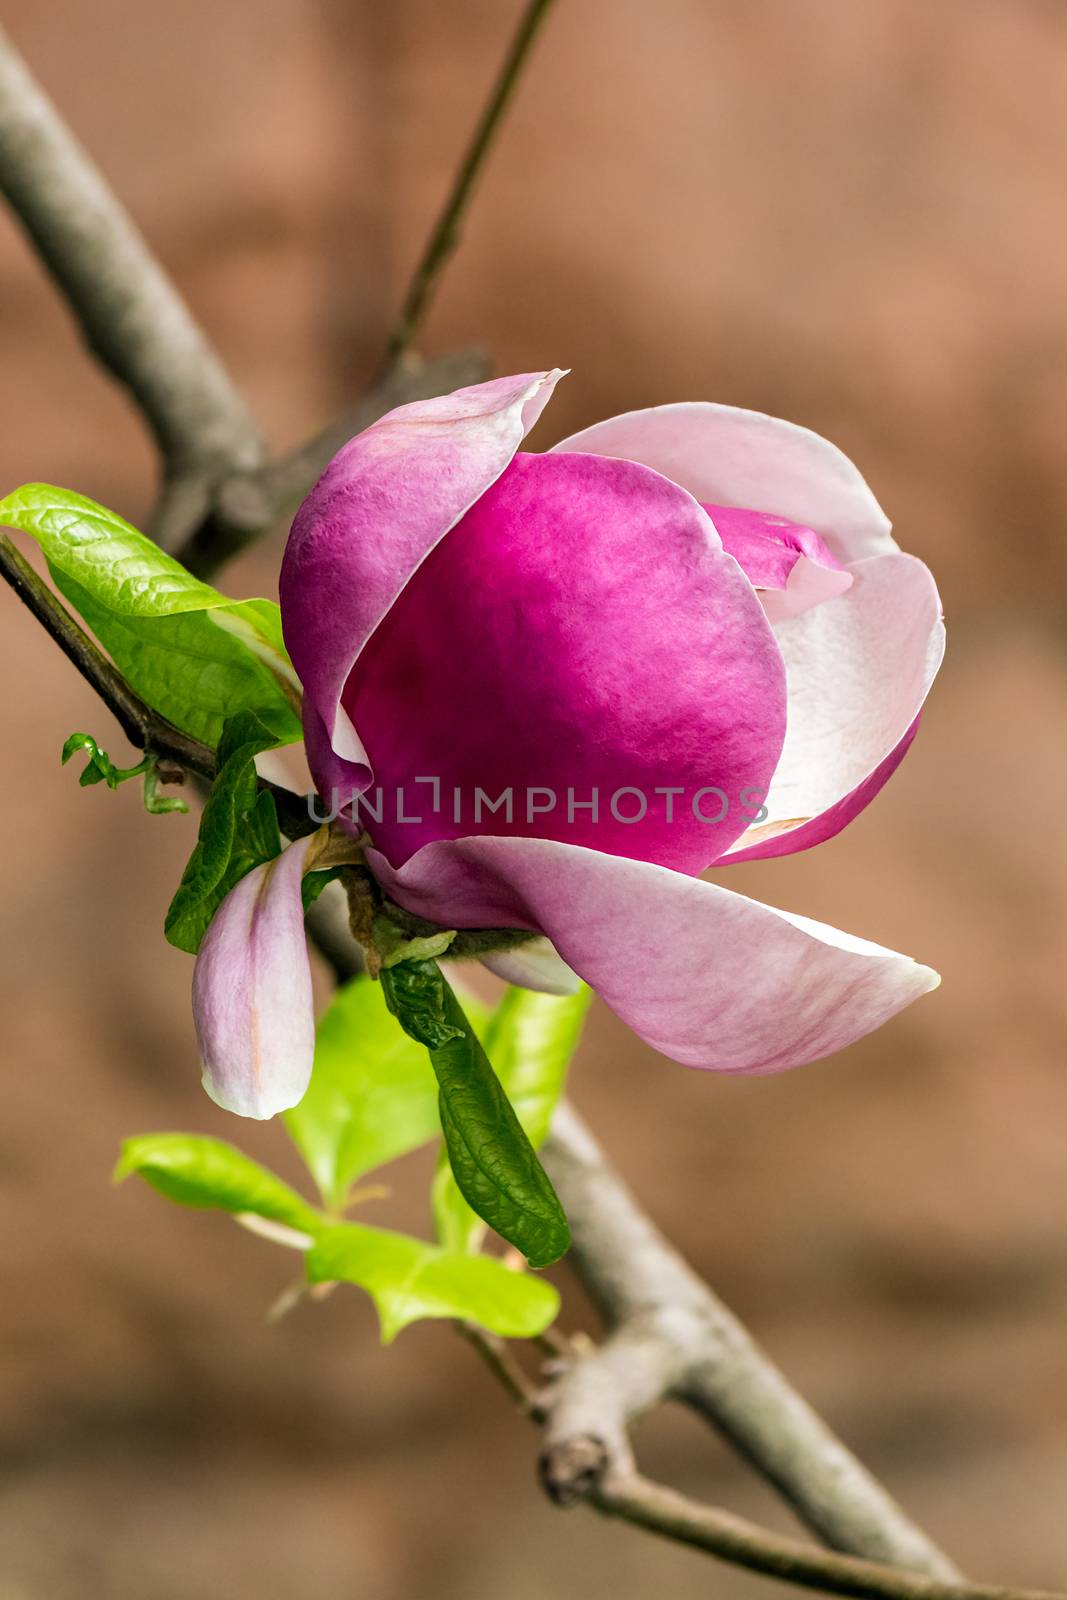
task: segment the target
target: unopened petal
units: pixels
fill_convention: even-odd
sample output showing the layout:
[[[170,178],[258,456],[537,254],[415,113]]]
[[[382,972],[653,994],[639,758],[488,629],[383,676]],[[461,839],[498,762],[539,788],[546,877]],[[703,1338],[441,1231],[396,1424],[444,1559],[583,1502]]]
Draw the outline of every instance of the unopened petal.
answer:
[[[814,529],[846,564],[896,549],[888,520],[858,469],[838,447],[811,430],[762,413],[708,402],[682,402],[622,414],[572,435],[554,448],[561,451],[595,453],[640,462],[675,480],[703,503],[745,508],[780,516]]]
[[[835,557],[823,539],[814,530],[783,518],[749,510],[705,504],[722,540],[724,550],[734,557],[758,593],[767,618],[772,624],[800,614],[846,591],[854,582],[851,572]]]
[[[216,912],[198,953],[193,978],[193,1008],[202,1061],[204,1089],[221,1107],[241,1115],[264,1120],[300,1102],[309,1081],[314,1051],[314,1022],[311,977],[304,931],[301,885],[308,839],[290,844],[281,855],[249,872],[230,892]]]

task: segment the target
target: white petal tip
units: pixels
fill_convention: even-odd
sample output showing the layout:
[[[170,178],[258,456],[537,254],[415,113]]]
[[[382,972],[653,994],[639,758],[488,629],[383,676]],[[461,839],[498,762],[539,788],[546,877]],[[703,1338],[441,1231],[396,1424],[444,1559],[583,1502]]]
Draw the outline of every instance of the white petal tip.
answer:
[[[302,1095],[295,1100],[287,1098],[283,1102],[273,1103],[259,1098],[251,1100],[226,1094],[218,1085],[205,1065],[202,1074],[202,1086],[210,1099],[222,1110],[251,1120],[266,1121],[297,1104]]]

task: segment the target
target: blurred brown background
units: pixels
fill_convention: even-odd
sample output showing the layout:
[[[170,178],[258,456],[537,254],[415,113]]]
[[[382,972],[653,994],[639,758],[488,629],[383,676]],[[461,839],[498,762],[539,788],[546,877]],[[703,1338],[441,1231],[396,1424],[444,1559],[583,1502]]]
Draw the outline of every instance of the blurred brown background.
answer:
[[[835,1060],[773,1080],[721,1082],[657,1060],[599,1008],[576,1072],[576,1097],[655,1214],[807,1393],[968,1571],[992,1579],[1062,1586],[1067,1565],[1067,1110],[1063,815],[1067,686],[1061,590],[1067,493],[1067,224],[1067,7],[1041,0],[559,0],[423,342],[434,353],[474,339],[490,348],[499,371],[572,366],[535,445],[617,409],[703,396],[777,412],[826,432],[859,462],[911,548],[939,575],[950,620],[950,654],[914,752],[883,796],[843,837],[811,854],[731,874],[731,885],[911,952],[945,974],[941,991]],[[81,792],[57,758],[65,734],[83,728],[122,748],[107,718],[26,613],[2,595],[4,1057],[1,1600],[416,1600],[758,1596],[771,1588],[624,1529],[548,1508],[533,1485],[533,1438],[447,1327],[420,1326],[381,1352],[368,1305],[353,1291],[268,1328],[262,1314],[292,1272],[291,1258],[216,1218],[177,1211],[141,1186],[108,1186],[120,1137],[167,1126],[209,1130],[292,1167],[280,1130],[237,1127],[200,1094],[188,1008],[189,959],[163,944],[160,919],[192,838],[193,819],[146,818],[133,793]],[[8,0],[5,22],[206,322],[277,445],[293,443],[358,391],[518,9],[513,0],[181,0],[169,6],[126,0]],[[153,456],[125,397],[94,369],[22,236],[0,216],[0,431],[3,489],[34,477],[71,485],[140,518],[152,499]],[[660,1417],[639,1439],[649,1470],[736,1508],[790,1523],[718,1442],[685,1417]],[[234,591],[272,593],[281,535],[230,572]],[[381,1219],[422,1226],[424,1164],[412,1163]],[[589,1318],[569,1285],[569,1325]]]

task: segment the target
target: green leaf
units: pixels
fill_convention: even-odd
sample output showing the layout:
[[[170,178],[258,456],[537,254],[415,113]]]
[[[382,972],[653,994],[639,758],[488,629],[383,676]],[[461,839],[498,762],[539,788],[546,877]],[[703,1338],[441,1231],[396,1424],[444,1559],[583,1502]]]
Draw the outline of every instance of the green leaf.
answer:
[[[436,962],[430,958],[416,961],[404,961],[391,968],[383,969],[381,981],[387,1005],[406,1033],[432,1052],[458,1039],[464,1039],[470,1031],[465,1018],[451,1016],[448,986]]]
[[[113,512],[74,492],[44,484],[29,484],[0,500],[0,525],[17,528],[39,541],[57,587],[84,619],[139,696],[179,728],[214,747],[227,716],[242,710],[253,710],[283,744],[302,737],[296,709],[296,678],[282,642],[279,607],[266,600],[233,601],[198,579]]]
[[[430,1200],[435,1230],[439,1243],[447,1249],[473,1255],[481,1249],[488,1226],[472,1208],[460,1191],[453,1173],[447,1146],[442,1142],[431,1185]]]
[[[314,1066],[309,1087],[299,1105],[284,1114],[285,1123],[330,1210],[342,1209],[350,1186],[367,1172],[432,1140],[439,1132],[437,1084],[424,1049],[404,1032],[386,1007],[380,986],[363,974],[340,989],[318,1023]]]
[[[524,1253],[532,1266],[544,1266],[562,1256],[571,1240],[563,1209],[473,1029],[439,968],[434,961],[404,962],[382,971],[381,980],[387,1003],[409,1033],[428,1047],[439,1087],[439,1115],[451,1166],[460,1192],[479,1216]]]
[[[485,1048],[526,1132],[536,1150],[547,1136],[553,1112],[564,1090],[569,1064],[578,1043],[592,993],[584,984],[576,994],[561,996],[533,992],[519,987],[510,987],[495,1012],[485,1038]]]
[[[343,870],[340,866],[305,873],[301,883],[301,893],[303,909],[306,914],[330,882],[340,878]]]
[[[325,1224],[321,1214],[279,1178],[230,1144],[208,1137],[173,1132],[139,1135],[124,1141],[113,1178],[118,1182],[135,1172],[166,1197],[185,1206],[220,1209],[233,1214],[253,1213],[304,1233],[317,1233]]]
[[[165,935],[170,943],[195,955],[215,911],[230,889],[253,867],[277,855],[281,847],[274,801],[268,790],[259,791],[253,757],[276,743],[273,735],[252,712],[244,711],[226,720],[218,748],[218,773],[202,814],[198,839],[165,918]]]
[[[553,1112],[563,1092],[569,1063],[578,1042],[592,993],[584,984],[576,995],[556,996],[510,987],[494,1013],[483,1039],[487,1055],[535,1151],[547,1135]],[[484,1235],[484,1225],[460,1192],[444,1150],[431,1188],[431,1205],[440,1242],[451,1249],[477,1251]]]
[[[504,1337],[532,1337],[544,1331],[558,1313],[559,1295],[551,1284],[524,1272],[514,1272],[488,1257],[472,1257],[446,1251],[406,1235],[355,1224],[342,1224],[320,1234],[305,1260],[312,1283],[341,1280],[357,1284],[371,1295],[378,1311],[383,1343],[390,1343],[404,1327],[419,1319],[450,1317],[474,1322],[491,1332]]]

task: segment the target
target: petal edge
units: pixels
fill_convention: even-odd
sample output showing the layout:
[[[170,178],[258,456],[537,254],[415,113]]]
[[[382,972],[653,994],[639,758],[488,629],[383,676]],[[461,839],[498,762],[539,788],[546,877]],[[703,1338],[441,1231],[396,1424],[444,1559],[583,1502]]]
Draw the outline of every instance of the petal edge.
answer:
[[[681,402],[628,412],[589,427],[552,447],[556,450],[619,456],[648,465],[687,488],[698,500],[777,515],[816,530],[845,563],[897,549],[888,520],[855,464],[836,446],[813,430],[760,412],[709,402]]]
[[[317,718],[338,756],[350,766],[345,774],[361,787],[368,779],[358,733],[338,712],[341,691],[361,648],[427,554],[504,470],[550,397],[561,372],[556,370],[503,378],[397,408],[351,439],[330,463],[297,512],[283,559],[280,586],[285,641],[305,691],[306,715]]]
[[[718,886],[653,865],[551,841],[487,837],[429,844],[396,871],[375,851],[367,859],[385,890],[415,913],[454,926],[512,925],[537,929],[552,941],[562,958],[652,1047],[685,1065],[728,1073],[763,1074],[820,1059],[872,1031],[940,981],[937,974],[907,957],[817,922],[755,902]]]

